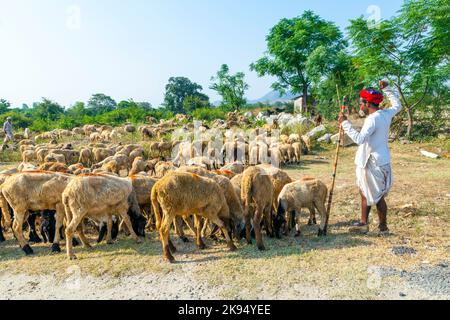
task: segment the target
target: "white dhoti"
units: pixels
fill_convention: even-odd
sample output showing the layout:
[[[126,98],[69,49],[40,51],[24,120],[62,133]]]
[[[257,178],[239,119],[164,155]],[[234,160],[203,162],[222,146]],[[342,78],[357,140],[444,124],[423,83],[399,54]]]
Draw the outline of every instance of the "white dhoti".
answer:
[[[374,158],[370,157],[365,168],[361,168],[357,167],[356,173],[357,179],[357,184],[361,191],[364,195],[366,197],[368,206],[373,206],[377,204],[383,197],[387,196],[391,189],[393,184],[392,170],[390,164],[382,166],[377,166]]]

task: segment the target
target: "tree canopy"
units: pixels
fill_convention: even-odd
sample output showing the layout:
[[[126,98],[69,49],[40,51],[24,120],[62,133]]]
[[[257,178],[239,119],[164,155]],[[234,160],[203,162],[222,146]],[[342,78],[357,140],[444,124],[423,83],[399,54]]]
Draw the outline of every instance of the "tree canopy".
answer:
[[[223,64],[220,69],[215,76],[211,78],[212,84],[209,88],[215,91],[222,96],[224,104],[234,109],[235,110],[239,110],[246,104],[245,93],[249,88],[249,85],[245,81],[245,75],[243,72],[239,72],[233,75],[230,72],[228,65]]]
[[[197,107],[188,101],[194,101],[201,102],[200,104],[207,106],[209,105],[209,97],[202,93],[203,88],[198,84],[185,77],[171,77],[166,87],[166,91],[163,105],[169,110],[174,113],[186,114],[189,110],[184,107],[193,108]],[[187,103],[185,105],[185,100],[189,98]]]
[[[259,76],[271,75],[277,78],[277,81],[271,86],[276,90],[283,92],[290,91],[294,93],[303,94],[304,97],[303,102],[305,107],[307,104],[307,98],[313,77],[320,77],[331,69],[336,55],[346,46],[341,30],[332,22],[326,21],[311,11],[305,11],[302,15],[291,19],[283,19],[275,26],[271,29],[267,38],[267,53],[260,59],[251,65],[250,68],[258,73]]]

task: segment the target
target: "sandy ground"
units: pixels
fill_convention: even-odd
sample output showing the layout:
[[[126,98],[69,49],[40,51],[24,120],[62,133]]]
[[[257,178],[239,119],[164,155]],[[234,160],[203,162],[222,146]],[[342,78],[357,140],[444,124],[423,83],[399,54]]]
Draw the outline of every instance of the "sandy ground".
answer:
[[[392,146],[395,185],[389,198],[389,219],[392,235],[381,239],[376,234],[376,214],[372,215],[371,233],[367,236],[349,235],[348,226],[358,218],[359,203],[354,183],[353,159],[355,147],[343,150],[336,191],[336,199],[330,220],[330,234],[326,239],[317,238],[317,226],[302,226],[302,238],[264,239],[268,251],[260,253],[255,247],[239,243],[237,252],[229,253],[225,245],[207,240],[208,250],[198,251],[192,242],[185,244],[173,237],[179,252],[175,256],[178,262],[172,266],[161,259],[161,247],[156,234],[150,234],[142,245],[122,237],[113,245],[97,244],[91,249],[75,248],[79,260],[72,262],[67,260],[64,254],[50,255],[48,245],[33,245],[36,255],[26,258],[9,232],[5,243],[0,244],[0,299],[185,299],[192,300],[207,299],[446,299],[450,298],[450,163],[447,159],[433,160],[421,157],[418,150],[426,146],[404,146],[396,143]],[[329,149],[304,159],[301,166],[287,169],[294,178],[307,174],[329,181],[333,151]]]

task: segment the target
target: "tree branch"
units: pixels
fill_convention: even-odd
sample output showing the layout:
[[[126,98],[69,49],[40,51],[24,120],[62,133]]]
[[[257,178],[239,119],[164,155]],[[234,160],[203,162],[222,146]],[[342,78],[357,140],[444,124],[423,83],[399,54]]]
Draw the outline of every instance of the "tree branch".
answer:
[[[429,83],[430,81],[428,77],[427,78],[425,89],[423,93],[421,98],[409,108],[413,109],[414,108],[422,102],[425,98],[429,88]]]

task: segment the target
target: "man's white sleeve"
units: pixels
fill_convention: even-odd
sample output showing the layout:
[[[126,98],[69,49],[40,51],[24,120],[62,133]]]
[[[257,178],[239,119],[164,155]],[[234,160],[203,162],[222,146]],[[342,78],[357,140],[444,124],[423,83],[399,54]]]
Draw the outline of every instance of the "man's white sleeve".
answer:
[[[399,113],[402,109],[402,105],[400,100],[398,96],[398,92],[394,92],[394,90],[390,87],[385,87],[387,88],[383,89],[384,92],[387,96],[391,104],[391,108],[390,108],[386,110],[390,113],[391,117],[393,117]]]
[[[342,126],[345,132],[356,144],[360,145],[364,144],[373,133],[374,132],[376,128],[375,122],[371,117],[367,118],[361,132],[359,132],[355,129],[354,129],[349,121],[343,121]]]

